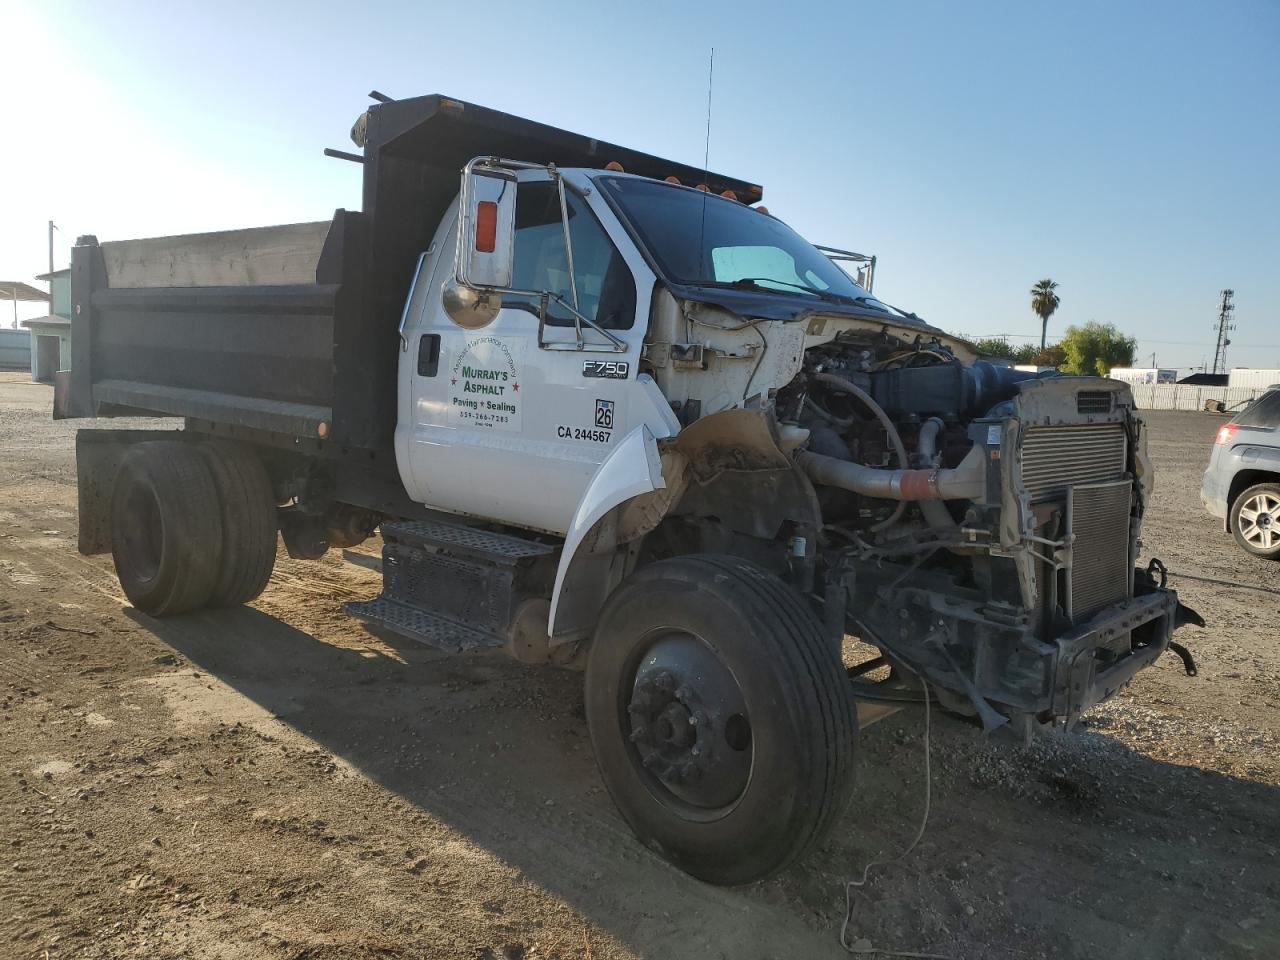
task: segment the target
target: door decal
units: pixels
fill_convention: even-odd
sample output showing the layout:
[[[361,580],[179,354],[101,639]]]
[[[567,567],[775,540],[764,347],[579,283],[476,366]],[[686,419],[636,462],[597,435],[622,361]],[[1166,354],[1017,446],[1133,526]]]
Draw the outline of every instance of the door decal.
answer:
[[[450,367],[448,422],[451,427],[519,431],[521,426],[520,370],[525,340],[490,336],[480,336],[467,339]]]

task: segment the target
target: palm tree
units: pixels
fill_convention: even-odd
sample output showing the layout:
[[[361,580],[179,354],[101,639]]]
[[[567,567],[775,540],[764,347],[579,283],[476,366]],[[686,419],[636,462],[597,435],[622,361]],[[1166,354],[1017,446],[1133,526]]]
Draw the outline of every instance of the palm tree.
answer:
[[[1031,305],[1033,310],[1042,320],[1042,328],[1041,349],[1042,353],[1046,345],[1047,325],[1048,321],[1060,304],[1060,300],[1055,291],[1059,284],[1047,278],[1039,281],[1031,288]]]

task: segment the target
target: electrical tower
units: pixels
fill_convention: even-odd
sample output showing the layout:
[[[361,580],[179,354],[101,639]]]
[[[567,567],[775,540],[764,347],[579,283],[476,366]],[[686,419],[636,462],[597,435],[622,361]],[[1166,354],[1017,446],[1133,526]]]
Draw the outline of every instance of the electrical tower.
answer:
[[[1222,300],[1217,325],[1218,335],[1212,374],[1227,373],[1225,359],[1226,349],[1231,343],[1227,333],[1235,329],[1235,325],[1232,321],[1234,306],[1232,302],[1234,291],[1230,289],[1226,289],[1221,292]]]

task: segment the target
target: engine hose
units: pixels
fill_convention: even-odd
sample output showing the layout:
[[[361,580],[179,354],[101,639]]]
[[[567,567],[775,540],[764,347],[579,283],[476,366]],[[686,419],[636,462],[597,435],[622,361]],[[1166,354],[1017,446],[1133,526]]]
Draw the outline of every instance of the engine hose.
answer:
[[[937,437],[945,426],[939,417],[931,417],[921,425],[917,446],[917,452],[921,462],[925,464],[931,464],[935,461]],[[957,525],[946,506],[939,501],[921,500],[918,505],[924,517],[931,528],[942,530],[953,530]]]
[[[896,427],[880,405],[864,390],[850,381],[834,374],[820,372],[813,376],[814,380],[853,396],[862,402],[878,420],[884,428],[889,441],[897,457],[900,468],[907,468],[908,462],[905,447]],[[873,533],[889,528],[900,520],[906,508],[905,501],[900,500],[887,518],[875,524],[870,528]]]

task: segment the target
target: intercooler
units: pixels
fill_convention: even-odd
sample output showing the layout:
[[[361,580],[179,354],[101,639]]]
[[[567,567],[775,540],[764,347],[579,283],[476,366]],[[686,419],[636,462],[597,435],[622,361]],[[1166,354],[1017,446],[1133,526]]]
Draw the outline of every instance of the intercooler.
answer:
[[[1132,574],[1129,544],[1132,481],[1126,476],[1127,440],[1123,426],[1118,423],[1033,426],[1026,429],[1021,452],[1021,479],[1033,500],[1065,498],[1069,530],[1073,533],[1072,564],[1067,580],[1068,615],[1077,622],[1130,595]]]

